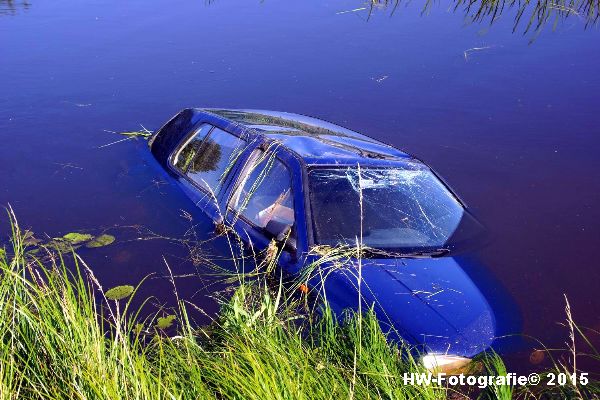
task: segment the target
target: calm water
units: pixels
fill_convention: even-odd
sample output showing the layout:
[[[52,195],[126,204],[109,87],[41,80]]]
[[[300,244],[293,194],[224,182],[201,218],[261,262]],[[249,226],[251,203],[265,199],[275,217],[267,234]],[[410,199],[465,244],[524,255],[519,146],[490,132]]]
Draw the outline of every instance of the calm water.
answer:
[[[162,240],[130,241],[140,236],[131,226],[143,226],[165,236],[181,237],[190,225],[181,213],[194,207],[176,188],[163,183],[143,140],[129,141],[98,148],[123,137],[105,131],[155,129],[181,108],[192,106],[271,109],[313,115],[344,125],[406,150],[429,163],[443,175],[492,232],[493,242],[478,254],[490,271],[470,271],[476,281],[490,272],[496,283],[485,293],[493,301],[510,296],[518,307],[523,331],[554,347],[564,343],[568,332],[556,323],[564,320],[564,293],[568,296],[576,318],[581,324],[600,329],[600,280],[596,253],[600,245],[600,30],[585,27],[576,15],[559,24],[555,32],[548,25],[532,44],[532,34],[512,33],[513,13],[507,12],[492,25],[469,23],[462,12],[443,2],[423,16],[417,4],[399,7],[391,17],[389,9],[377,9],[367,21],[367,10],[339,13],[363,7],[362,2],[349,0],[286,2],[282,1],[222,0],[208,4],[201,0],[159,1],[33,1],[0,4],[0,205],[11,204],[23,225],[51,237],[74,230],[110,230],[120,242],[104,249],[81,251],[105,287],[137,282],[151,272],[155,277],[145,285],[143,295],[156,295],[158,304],[167,304],[172,288],[161,276],[167,273],[162,256],[171,264],[181,293],[211,311],[216,305],[209,297],[216,289],[209,277],[185,277],[196,269],[185,261],[185,248]]]

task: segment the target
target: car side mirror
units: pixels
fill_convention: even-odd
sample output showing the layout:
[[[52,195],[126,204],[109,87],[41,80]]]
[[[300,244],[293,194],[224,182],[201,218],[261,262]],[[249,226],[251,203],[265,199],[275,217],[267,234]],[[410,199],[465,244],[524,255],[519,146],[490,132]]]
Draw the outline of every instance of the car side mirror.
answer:
[[[268,235],[275,239],[278,243],[282,243],[285,239],[284,249],[294,257],[296,253],[296,240],[289,235],[292,229],[292,225],[282,222],[274,220],[270,220],[264,228]]]
[[[278,221],[271,219],[266,225],[264,229],[268,234],[278,242],[282,242],[287,236],[291,229],[291,225]]]

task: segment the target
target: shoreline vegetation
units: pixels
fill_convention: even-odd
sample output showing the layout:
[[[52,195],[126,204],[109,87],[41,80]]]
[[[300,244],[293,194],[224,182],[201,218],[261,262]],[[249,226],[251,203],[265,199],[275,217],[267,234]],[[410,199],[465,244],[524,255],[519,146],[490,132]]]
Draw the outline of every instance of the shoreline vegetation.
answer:
[[[53,257],[25,255],[26,237],[11,213],[11,243],[0,251],[0,399],[333,399],[445,399],[480,398],[484,399],[593,398],[600,396],[600,383],[592,375],[587,385],[513,387],[492,385],[484,389],[430,385],[404,385],[404,373],[427,373],[408,345],[388,342],[375,317],[369,310],[348,314],[344,320],[337,320],[325,304],[318,316],[302,311],[302,296],[290,296],[281,284],[271,285],[263,278],[249,280],[240,277],[232,296],[222,302],[219,314],[209,326],[195,327],[189,315],[194,305],[178,298],[178,310],[174,315],[141,317],[145,301],[139,309],[132,309],[132,301],[138,288],[121,286],[104,290],[91,270],[74,251]],[[567,327],[571,336],[573,357],[569,365],[553,359],[553,373],[577,371],[575,361],[582,351],[573,344],[582,340],[591,349],[587,356],[600,363],[600,355],[573,320],[567,305]],[[506,375],[506,367],[498,355],[489,352],[474,360],[474,375]]]

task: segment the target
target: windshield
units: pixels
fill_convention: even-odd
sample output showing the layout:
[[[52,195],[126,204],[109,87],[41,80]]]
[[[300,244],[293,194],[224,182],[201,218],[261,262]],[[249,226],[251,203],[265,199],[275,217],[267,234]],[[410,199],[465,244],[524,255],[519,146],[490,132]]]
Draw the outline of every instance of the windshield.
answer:
[[[415,163],[403,168],[360,168],[356,167],[324,168],[315,168],[309,171],[309,184],[315,242],[322,245],[355,244],[360,234],[362,224],[362,238],[364,246],[382,249],[408,249],[413,250],[443,248],[458,226],[464,213],[463,207],[452,194],[426,166]]]

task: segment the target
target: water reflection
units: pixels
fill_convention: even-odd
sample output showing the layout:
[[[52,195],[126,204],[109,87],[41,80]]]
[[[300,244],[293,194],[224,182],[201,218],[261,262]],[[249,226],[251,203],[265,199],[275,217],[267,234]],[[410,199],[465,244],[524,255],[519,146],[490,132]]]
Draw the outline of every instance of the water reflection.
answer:
[[[4,0],[0,0],[0,15],[16,15],[19,9],[28,10],[31,4],[25,0],[23,1]]]
[[[510,13],[514,19],[513,32],[521,31],[525,34],[530,33],[537,35],[548,22],[552,22],[553,30],[560,22],[564,22],[568,18],[576,18],[582,21],[586,28],[596,23],[600,16],[600,2],[596,0],[538,0],[534,1],[528,0],[521,1],[517,0],[454,0],[453,11],[462,12],[468,20],[474,23],[487,23],[492,24],[501,18],[503,14]],[[370,0],[365,7],[348,11],[355,12],[363,10],[368,12],[368,19],[377,10],[389,10],[392,15],[397,12],[402,4],[402,0]],[[427,0],[421,12],[425,14],[440,3],[432,0]]]
[[[454,12],[463,13],[468,22],[475,23],[492,24],[499,20],[503,15],[509,14],[514,19],[513,32],[532,33],[536,37],[546,24],[552,23],[552,29],[556,28],[559,23],[563,23],[568,19],[576,19],[582,22],[585,28],[596,24],[600,16],[600,0],[594,0],[489,0],[454,0],[450,6]],[[369,0],[359,7],[338,12],[338,14],[346,14],[353,13],[364,16],[369,21],[375,12],[388,12],[393,15],[401,10],[402,6],[408,6],[408,1],[396,0]],[[20,9],[28,10],[31,5],[27,0],[0,0],[0,15],[16,15]],[[422,15],[425,15],[437,6],[444,6],[433,0],[426,0],[422,10]],[[213,4],[214,0],[209,0],[204,3],[208,6]]]
[[[195,173],[212,171],[216,171],[222,156],[221,145],[217,143],[209,138],[209,139],[204,140],[198,152],[199,156],[195,157],[189,166],[188,173]]]

